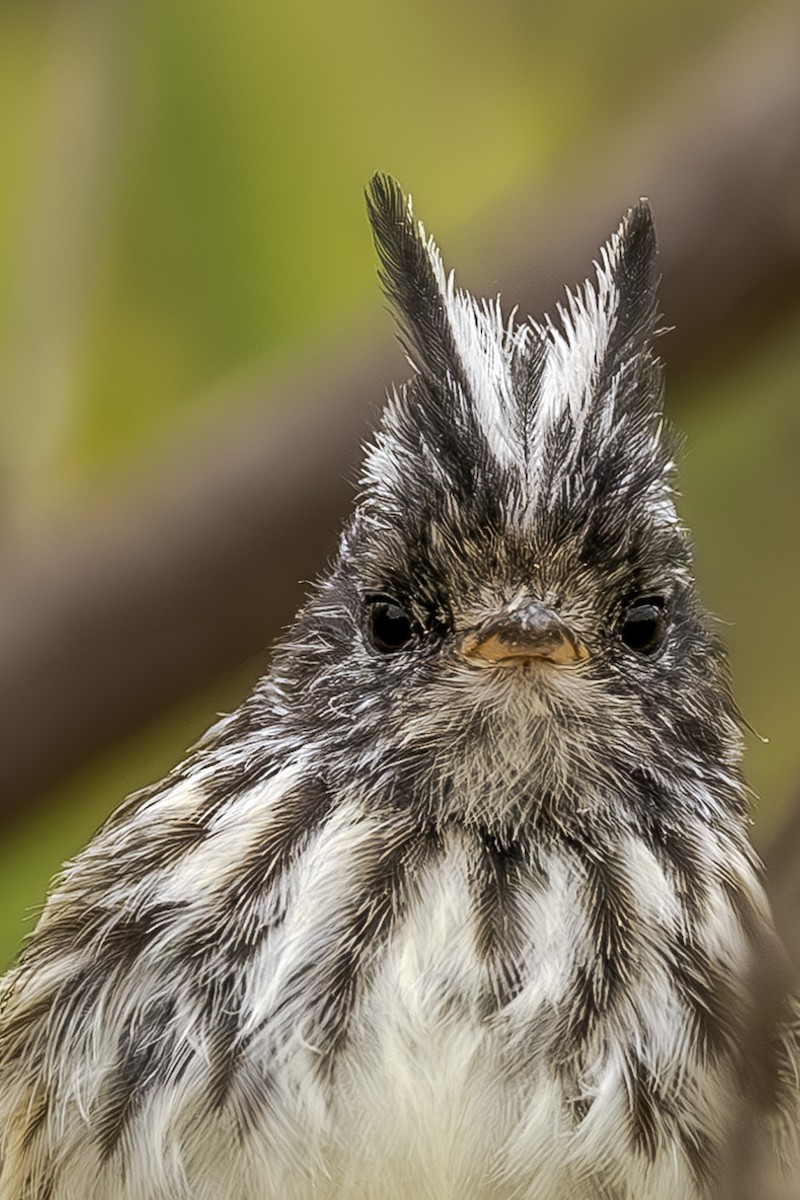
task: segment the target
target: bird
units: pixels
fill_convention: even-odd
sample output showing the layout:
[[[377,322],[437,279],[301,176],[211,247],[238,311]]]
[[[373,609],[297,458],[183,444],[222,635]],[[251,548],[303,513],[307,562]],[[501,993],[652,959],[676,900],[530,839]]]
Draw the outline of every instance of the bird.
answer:
[[[366,191],[381,277],[409,363],[410,379],[392,390],[365,454],[357,496],[334,557],[273,653],[270,668],[238,710],[220,719],[166,779],[129,797],[55,880],[36,927],[2,984],[0,1008],[0,1200],[698,1200],[711,1194],[744,1111],[783,1146],[798,1121],[799,1022],[793,998],[779,1005],[765,1081],[746,1050],[758,964],[783,961],[758,860],[749,840],[750,800],[741,769],[742,729],[722,643],[696,592],[691,542],[675,507],[677,439],[664,415],[654,223],[647,201],[636,203],[600,251],[593,275],[544,318],[522,318],[459,287],[395,179],[377,174]]]

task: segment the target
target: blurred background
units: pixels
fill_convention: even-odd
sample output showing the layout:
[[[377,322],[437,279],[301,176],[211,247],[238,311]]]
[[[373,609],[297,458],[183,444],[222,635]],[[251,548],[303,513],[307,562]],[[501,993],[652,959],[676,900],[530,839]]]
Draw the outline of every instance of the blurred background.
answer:
[[[730,647],[737,695],[748,725],[747,773],[757,794],[755,835],[783,880],[797,876],[794,806],[800,793],[800,642],[793,629],[800,577],[797,531],[800,497],[800,26],[794,7],[751,0],[586,3],[582,0],[403,0],[294,0],[194,0],[3,0],[0,12],[0,963],[12,957],[62,859],[74,853],[124,795],[167,772],[215,716],[237,705],[265,665],[270,641],[291,618],[308,580],[325,564],[351,496],[360,446],[388,383],[406,372],[378,291],[362,192],[375,169],[397,175],[464,285],[538,313],[589,272],[598,247],[640,195],[653,203],[660,237],[669,414],[686,436],[681,509],[694,534],[701,587]]]

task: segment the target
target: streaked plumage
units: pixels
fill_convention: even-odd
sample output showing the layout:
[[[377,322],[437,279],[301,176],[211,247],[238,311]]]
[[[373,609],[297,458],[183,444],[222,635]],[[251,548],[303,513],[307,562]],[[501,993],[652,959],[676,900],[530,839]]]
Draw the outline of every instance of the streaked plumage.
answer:
[[[5,1200],[329,1200],[590,1200],[695,1200],[704,1194],[749,1081],[737,1054],[748,1012],[747,975],[755,954],[777,946],[756,860],[748,842],[739,730],[722,650],[694,592],[689,544],[673,505],[673,442],[662,421],[660,367],[650,348],[655,318],[654,231],[646,205],[635,207],[601,253],[596,280],[570,296],[554,322],[520,322],[458,290],[394,182],[377,176],[368,195],[385,287],[398,312],[414,375],[390,400],[366,458],[359,499],[335,561],[275,653],[271,671],[237,713],[220,721],[170,778],[127,801],[56,882],[38,927],[6,983],[0,1025],[0,1199]],[[765,1118],[788,1128],[796,1113],[796,1026],[785,1018]],[[664,640],[641,651],[625,643],[636,617]]]

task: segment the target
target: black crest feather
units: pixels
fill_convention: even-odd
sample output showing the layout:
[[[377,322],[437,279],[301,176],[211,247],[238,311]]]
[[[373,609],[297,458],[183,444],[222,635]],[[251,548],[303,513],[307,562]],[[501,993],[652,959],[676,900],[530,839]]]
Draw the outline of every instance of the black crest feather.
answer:
[[[380,263],[379,276],[386,295],[398,316],[406,350],[417,367],[441,381],[449,374],[463,384],[458,356],[439,283],[434,271],[428,246],[419,223],[414,219],[410,200],[391,176],[377,173],[372,178],[366,192],[368,214]]]
[[[606,247],[612,281],[617,291],[618,297],[613,326],[609,335],[604,374],[608,376],[643,353],[649,353],[658,313],[657,304],[657,291],[659,278],[656,267],[657,257],[657,244],[652,214],[648,201],[644,199],[628,211],[611,243],[612,255]]]

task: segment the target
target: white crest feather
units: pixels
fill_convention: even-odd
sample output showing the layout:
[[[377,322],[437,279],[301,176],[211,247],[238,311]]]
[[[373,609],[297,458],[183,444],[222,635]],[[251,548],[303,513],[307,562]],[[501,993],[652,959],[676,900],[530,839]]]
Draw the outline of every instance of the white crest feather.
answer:
[[[588,405],[593,396],[594,388],[607,351],[617,312],[619,296],[614,277],[614,272],[620,249],[620,236],[617,232],[602,249],[600,262],[595,263],[597,278],[596,288],[589,280],[574,292],[567,291],[567,304],[558,304],[557,309],[561,324],[560,330],[549,317],[543,325],[533,324],[547,349],[536,416],[536,428],[531,439],[531,446],[540,444],[548,429],[568,411],[579,430]],[[610,407],[608,419],[613,419]]]
[[[425,238],[424,228],[420,222],[419,230],[426,247],[435,276],[437,280],[460,361],[470,388],[475,411],[489,447],[499,463],[505,467],[515,466],[519,458],[519,448],[516,434],[514,397],[510,374],[512,347],[508,324],[504,322],[499,298],[479,302],[467,292],[456,287],[454,272],[446,273],[441,256],[432,237]]]

